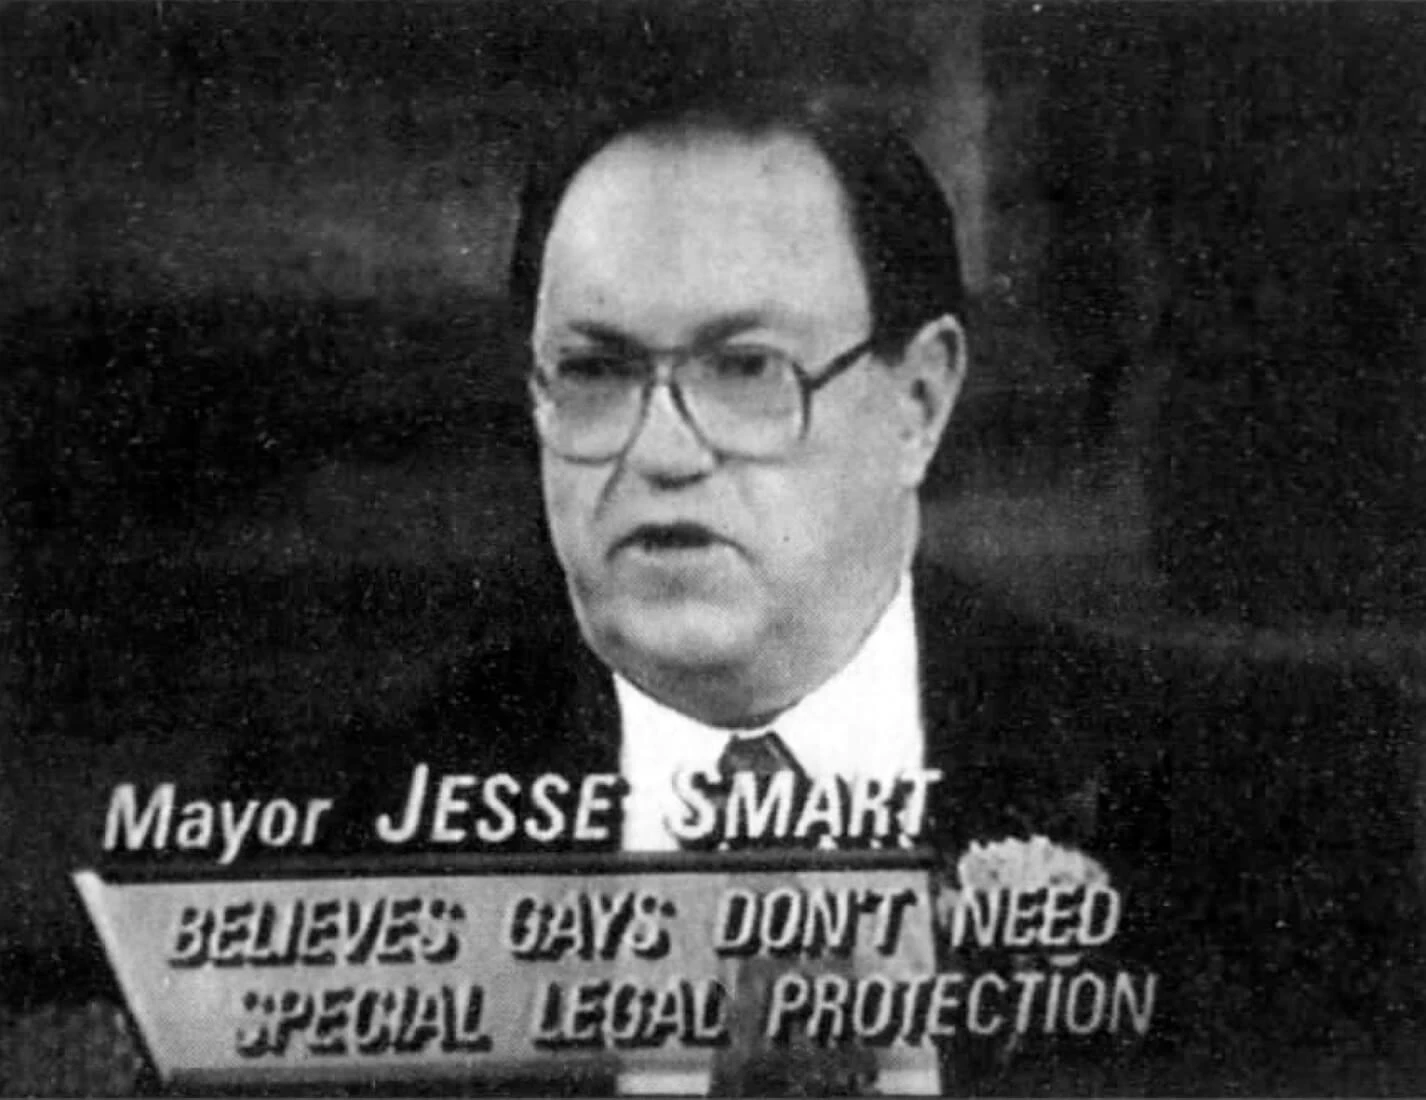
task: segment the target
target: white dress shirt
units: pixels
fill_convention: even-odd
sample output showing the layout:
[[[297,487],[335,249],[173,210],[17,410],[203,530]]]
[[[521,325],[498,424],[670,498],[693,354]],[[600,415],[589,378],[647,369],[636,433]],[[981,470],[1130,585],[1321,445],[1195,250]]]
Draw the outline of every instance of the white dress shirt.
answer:
[[[614,677],[621,718],[621,774],[630,787],[624,810],[623,848],[627,851],[670,851],[680,847],[663,823],[683,811],[672,786],[675,772],[701,768],[715,770],[730,737],[760,735],[773,728],[802,768],[813,779],[868,776],[890,779],[926,764],[917,648],[910,575],[906,574],[883,615],[851,660],[835,675],[764,728],[735,732],[706,725],[663,705],[620,676]],[[619,1075],[620,1094],[707,1094],[707,1074],[625,1070]],[[877,1088],[888,1094],[939,1094],[939,1072],[933,1069],[882,1075]]]

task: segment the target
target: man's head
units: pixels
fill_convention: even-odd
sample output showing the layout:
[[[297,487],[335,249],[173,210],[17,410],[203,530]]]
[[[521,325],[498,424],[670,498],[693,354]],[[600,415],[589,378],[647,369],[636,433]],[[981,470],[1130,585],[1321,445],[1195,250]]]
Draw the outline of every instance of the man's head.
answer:
[[[654,114],[599,141],[541,195],[528,196],[515,262],[515,295],[530,322],[547,516],[583,632],[604,660],[661,700],[706,721],[736,725],[781,710],[814,688],[848,661],[886,606],[914,551],[919,529],[917,493],[943,432],[964,372],[960,285],[951,216],[933,180],[906,145],[885,133],[808,114],[745,109]],[[669,384],[638,385],[654,366]]]

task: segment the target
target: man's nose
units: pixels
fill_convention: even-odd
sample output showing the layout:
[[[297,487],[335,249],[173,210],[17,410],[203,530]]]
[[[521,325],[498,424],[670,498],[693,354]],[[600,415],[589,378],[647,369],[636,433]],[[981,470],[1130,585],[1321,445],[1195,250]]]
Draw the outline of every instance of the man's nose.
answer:
[[[682,410],[670,385],[654,385],[644,415],[625,454],[625,461],[629,468],[652,481],[663,482],[684,482],[704,476],[716,466],[717,456],[707,445]]]

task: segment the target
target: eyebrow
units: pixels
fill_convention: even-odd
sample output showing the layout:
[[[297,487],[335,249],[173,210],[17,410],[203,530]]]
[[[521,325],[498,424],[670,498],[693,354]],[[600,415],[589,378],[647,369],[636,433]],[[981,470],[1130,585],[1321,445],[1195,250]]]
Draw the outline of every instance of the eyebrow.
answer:
[[[695,328],[691,345],[696,346],[716,343],[749,330],[770,325],[769,314],[758,310],[748,310],[714,318],[699,325]],[[602,343],[633,349],[642,349],[646,347],[643,343],[617,327],[598,322],[586,321],[575,321],[567,324],[570,331]]]

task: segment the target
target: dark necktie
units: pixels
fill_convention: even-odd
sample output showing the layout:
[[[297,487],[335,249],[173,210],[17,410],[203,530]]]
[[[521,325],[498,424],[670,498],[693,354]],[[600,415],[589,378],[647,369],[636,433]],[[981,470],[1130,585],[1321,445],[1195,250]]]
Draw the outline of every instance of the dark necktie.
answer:
[[[716,1052],[712,1066],[710,1096],[836,1096],[865,1094],[875,1081],[875,1057],[868,1049],[823,1047],[803,1040],[773,1047],[763,1037],[761,1011],[774,979],[787,963],[756,957],[737,961],[734,997],[738,1010],[731,1021],[729,1046]],[[762,780],[789,769],[804,783],[808,777],[777,733],[770,731],[756,737],[732,737],[719,760],[719,771],[726,784],[737,772],[751,772]]]
[[[806,781],[806,774],[779,735],[772,730],[752,737],[732,736],[718,761],[719,776],[728,783],[737,772],[749,772],[762,779],[771,777],[781,771],[789,770],[795,773],[800,781]]]

